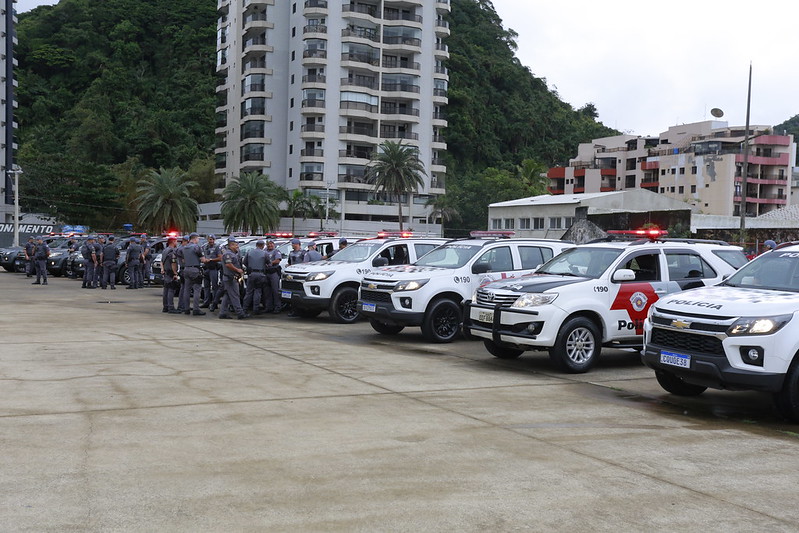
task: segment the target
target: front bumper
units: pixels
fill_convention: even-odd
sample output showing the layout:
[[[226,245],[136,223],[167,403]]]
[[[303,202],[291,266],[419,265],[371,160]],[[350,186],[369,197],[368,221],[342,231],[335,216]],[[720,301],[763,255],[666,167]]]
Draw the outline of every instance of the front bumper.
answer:
[[[365,301],[361,300],[358,301],[358,311],[368,318],[389,324],[401,326],[420,326],[424,320],[424,312],[416,312],[397,310],[390,299],[388,302]]]
[[[291,289],[287,290],[281,288],[281,301],[289,303],[295,308],[313,310],[319,309],[324,310],[328,308],[330,303],[330,299],[317,296],[309,296],[303,290]]]
[[[467,301],[465,305],[464,318],[464,328],[467,333],[479,337],[492,340],[494,343],[518,346],[521,349],[547,348],[553,346],[561,325],[567,316],[566,312],[552,304],[535,309],[514,309],[496,306],[491,307]]]

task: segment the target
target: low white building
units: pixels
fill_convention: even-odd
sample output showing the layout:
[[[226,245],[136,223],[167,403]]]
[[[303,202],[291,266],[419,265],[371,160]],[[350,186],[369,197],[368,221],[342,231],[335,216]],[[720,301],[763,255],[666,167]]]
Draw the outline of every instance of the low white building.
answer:
[[[578,194],[542,195],[496,203],[489,205],[488,226],[489,230],[514,230],[517,237],[546,238],[561,238],[565,232],[573,223],[579,210],[584,211],[586,215],[623,212],[632,213],[643,213],[657,211],[696,210],[692,206],[684,202],[641,189],[632,189],[620,191]]]

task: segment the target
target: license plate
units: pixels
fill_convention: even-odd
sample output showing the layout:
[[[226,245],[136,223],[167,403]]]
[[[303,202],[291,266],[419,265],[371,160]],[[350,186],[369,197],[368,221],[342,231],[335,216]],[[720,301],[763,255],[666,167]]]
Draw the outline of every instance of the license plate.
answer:
[[[481,322],[486,322],[493,323],[494,316],[494,312],[492,311],[479,311],[477,320]]]
[[[281,291],[281,298],[287,299],[291,299],[292,295],[291,291]]]
[[[664,351],[661,351],[660,356],[660,362],[663,364],[684,368],[690,368],[690,363],[691,357],[687,355]]]
[[[154,274],[150,274],[149,277],[150,280],[154,280],[155,279],[155,275]]]
[[[376,306],[375,304],[367,303],[363,303],[362,306],[362,310],[365,312],[376,312]]]

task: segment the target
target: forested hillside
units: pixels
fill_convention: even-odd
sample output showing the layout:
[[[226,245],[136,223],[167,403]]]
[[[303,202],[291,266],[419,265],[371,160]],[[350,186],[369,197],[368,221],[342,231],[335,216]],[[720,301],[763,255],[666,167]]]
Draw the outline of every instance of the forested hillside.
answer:
[[[213,170],[216,3],[205,0],[63,0],[55,6],[44,6],[18,17],[20,163],[25,170],[24,205],[57,214],[64,222],[87,222],[98,227],[116,227],[136,219],[131,209],[136,181],[150,169],[177,167],[191,170],[191,178],[201,184],[194,190],[199,201],[207,201],[213,186]],[[449,127],[445,132],[448,148],[447,196],[439,205],[459,214],[448,226],[467,229],[484,227],[488,203],[543,191],[545,184],[536,179],[539,172],[574,155],[577,143],[614,132],[595,121],[596,111],[590,103],[577,110],[562,101],[514,57],[515,33],[504,28],[489,0],[452,0],[450,50]]]

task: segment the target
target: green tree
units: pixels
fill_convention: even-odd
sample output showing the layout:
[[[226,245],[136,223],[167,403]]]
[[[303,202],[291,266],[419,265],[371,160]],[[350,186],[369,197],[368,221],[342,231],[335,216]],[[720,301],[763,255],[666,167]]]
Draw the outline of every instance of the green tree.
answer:
[[[198,210],[197,203],[190,195],[190,189],[197,184],[187,180],[185,172],[178,168],[166,169],[162,168],[158,171],[152,170],[148,177],[139,181],[137,191],[139,195],[136,203],[139,213],[139,219],[142,224],[151,231],[162,232],[170,230],[193,231],[196,226],[196,219]]]
[[[532,159],[525,159],[517,168],[517,175],[528,191],[528,196],[534,196],[547,194],[547,189],[549,182],[545,175],[548,169],[546,165]]]
[[[230,182],[224,189],[221,210],[227,232],[239,230],[245,231],[255,234],[268,232],[274,230],[279,224],[280,219],[279,200],[283,190],[275,185],[267,175],[256,172],[249,172]]]
[[[315,195],[311,195],[307,197],[308,203],[308,216],[314,218],[318,218],[320,222],[319,227],[320,231],[324,230],[324,225],[327,220],[332,219],[337,219],[340,215],[336,208],[338,204],[338,199],[334,197],[330,197],[328,200]]]
[[[449,221],[460,220],[460,214],[458,213],[457,208],[453,206],[452,197],[446,195],[430,196],[425,203],[425,206],[431,208],[431,210],[427,217],[428,223],[434,223],[439,219],[441,220],[442,230],[442,236],[444,232],[444,224]]]
[[[283,198],[286,205],[286,215],[291,218],[291,232],[294,233],[295,229],[295,220],[297,216],[301,216],[304,220],[311,208],[311,204],[309,202],[309,197],[305,195],[303,191],[299,189],[295,189],[289,194],[287,193]]]
[[[375,153],[367,166],[366,177],[373,185],[375,189],[395,196],[398,208],[399,230],[403,232],[402,195],[411,194],[424,184],[422,176],[426,174],[424,167],[418,156],[418,149],[410,145],[403,145],[402,141],[397,142],[385,141]]]

